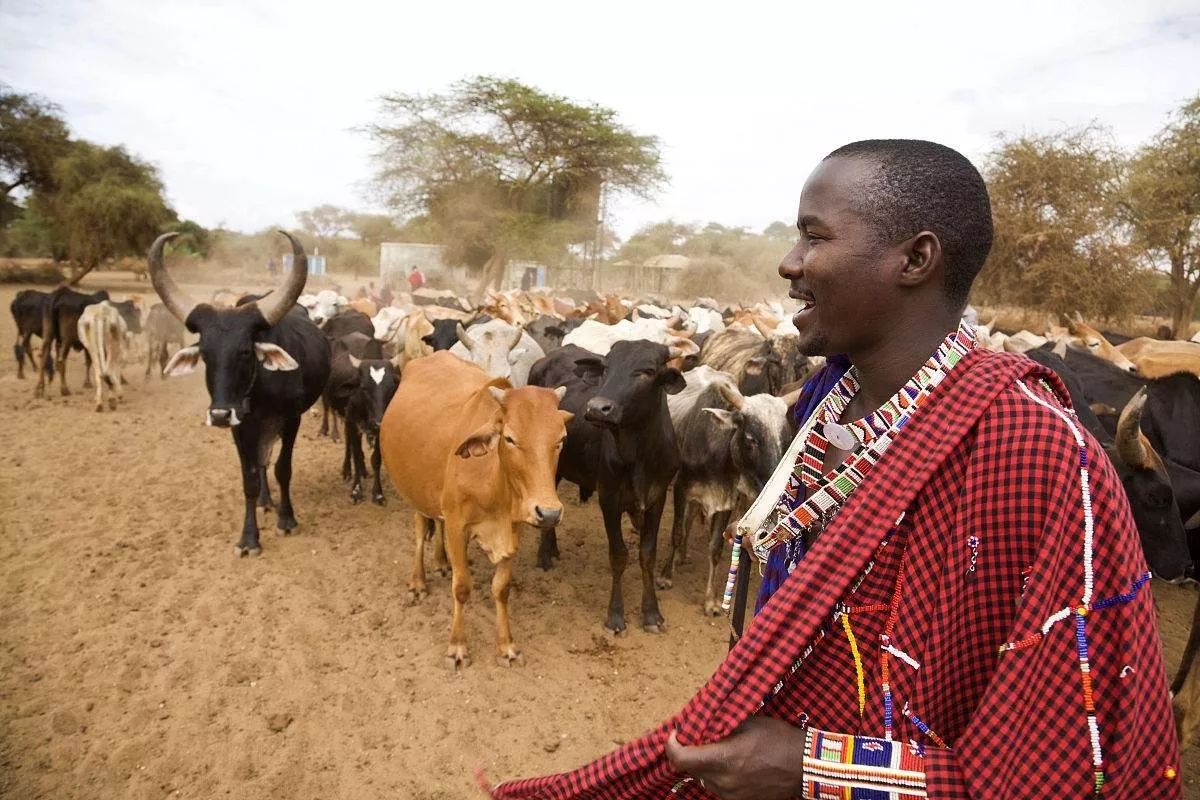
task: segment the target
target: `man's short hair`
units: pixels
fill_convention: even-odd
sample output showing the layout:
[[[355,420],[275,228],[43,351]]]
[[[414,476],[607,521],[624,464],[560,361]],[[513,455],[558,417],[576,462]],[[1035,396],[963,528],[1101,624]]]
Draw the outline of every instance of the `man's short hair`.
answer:
[[[946,265],[946,292],[950,301],[959,306],[966,304],[972,283],[985,262],[993,241],[993,224],[989,197],[983,177],[967,158],[952,148],[925,140],[888,139],[856,141],[834,150],[825,158],[858,158],[877,165],[876,174],[856,200],[856,210],[868,220],[889,243],[900,242],[924,230],[935,233],[940,241]]]

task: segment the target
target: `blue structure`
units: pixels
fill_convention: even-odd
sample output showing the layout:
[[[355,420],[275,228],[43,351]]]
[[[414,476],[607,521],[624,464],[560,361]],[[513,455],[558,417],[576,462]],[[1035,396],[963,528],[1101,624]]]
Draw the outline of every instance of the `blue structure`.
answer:
[[[307,271],[309,275],[322,275],[326,274],[326,257],[322,255],[307,255]],[[293,255],[289,253],[283,255],[282,260],[284,272],[288,272],[292,269],[293,259]]]

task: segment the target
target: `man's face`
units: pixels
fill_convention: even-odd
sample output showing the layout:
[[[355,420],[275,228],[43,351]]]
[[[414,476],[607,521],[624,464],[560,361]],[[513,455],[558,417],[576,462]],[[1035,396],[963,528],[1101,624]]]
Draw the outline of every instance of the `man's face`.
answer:
[[[896,287],[890,279],[892,270],[881,268],[885,257],[901,258],[898,252],[889,254],[889,244],[880,242],[873,226],[854,209],[853,198],[862,196],[861,185],[873,176],[874,165],[859,159],[834,158],[822,162],[811,174],[802,190],[797,221],[799,240],[779,265],[779,274],[790,282],[789,295],[803,304],[792,320],[800,333],[800,350],[809,357],[858,352],[872,345],[887,326],[881,324],[891,309]]]

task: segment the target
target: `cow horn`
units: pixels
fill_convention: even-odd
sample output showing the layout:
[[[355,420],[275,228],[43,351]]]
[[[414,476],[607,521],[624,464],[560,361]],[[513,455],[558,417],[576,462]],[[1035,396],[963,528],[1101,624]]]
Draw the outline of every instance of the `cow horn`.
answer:
[[[197,303],[180,289],[168,272],[163,262],[163,250],[166,243],[177,236],[178,232],[168,232],[157,237],[149,250],[147,261],[150,280],[156,292],[173,315],[184,323]]]
[[[460,321],[456,325],[456,334],[459,342],[470,351],[474,349],[474,342],[467,335],[464,327]]]
[[[289,240],[293,251],[293,261],[291,271],[279,291],[257,301],[258,309],[269,325],[276,325],[295,304],[304,289],[307,277],[307,259],[302,244],[291,234],[282,230],[278,231]]]
[[[767,329],[763,322],[757,317],[753,317],[753,326],[762,337],[767,339],[771,338],[771,331]]]
[[[734,384],[726,382],[720,382],[717,384],[719,392],[726,401],[734,408],[738,410],[742,410],[745,402],[745,398]]]
[[[1116,435],[1116,450],[1119,457],[1127,466],[1139,469],[1152,469],[1162,474],[1166,472],[1162,461],[1140,429],[1140,422],[1147,396],[1147,390],[1143,387],[1127,404],[1121,413],[1118,423]]]

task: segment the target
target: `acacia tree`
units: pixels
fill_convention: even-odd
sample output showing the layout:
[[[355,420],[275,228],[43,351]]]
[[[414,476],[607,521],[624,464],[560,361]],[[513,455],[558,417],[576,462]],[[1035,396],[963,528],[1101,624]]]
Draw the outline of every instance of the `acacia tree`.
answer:
[[[155,167],[129,154],[121,147],[103,147],[78,140],[70,145],[69,153],[55,162],[53,172],[54,190],[50,193],[36,192],[31,199],[33,209],[47,219],[57,238],[65,248],[65,256],[87,268],[95,267],[104,259],[145,252],[156,235],[177,218],[163,197],[163,187]]]
[[[21,215],[22,209],[17,201],[19,192],[50,191],[53,187],[53,168],[55,161],[67,152],[69,137],[67,126],[58,115],[60,109],[36,95],[17,93],[6,85],[0,83],[0,228],[5,228]]]
[[[403,216],[425,216],[437,241],[446,246],[448,260],[481,269],[478,293],[499,282],[509,257],[552,261],[563,256],[569,244],[587,241],[594,235],[601,190],[648,196],[664,181],[657,138],[636,134],[618,122],[615,111],[595,105],[581,105],[512,80],[481,76],[456,83],[447,94],[400,94],[383,96],[378,120],[365,130],[376,141],[376,185],[385,204]]]
[[[1200,283],[1200,95],[1185,104],[1166,127],[1148,144],[1139,150],[1130,165],[1125,208],[1134,236],[1134,243],[1143,248],[1154,266],[1169,268],[1172,336],[1185,339],[1195,312]]]
[[[1122,190],[1123,160],[1104,130],[1094,126],[1053,135],[1001,137],[999,146],[987,158],[984,170],[991,199],[995,230],[994,246],[976,285],[976,296],[983,301],[1010,303],[1056,312],[1073,311],[1109,318],[1122,317],[1141,309],[1150,298],[1148,273],[1138,265],[1118,211]]]

